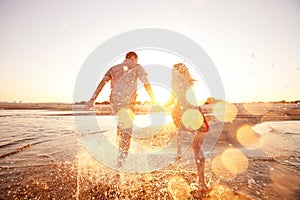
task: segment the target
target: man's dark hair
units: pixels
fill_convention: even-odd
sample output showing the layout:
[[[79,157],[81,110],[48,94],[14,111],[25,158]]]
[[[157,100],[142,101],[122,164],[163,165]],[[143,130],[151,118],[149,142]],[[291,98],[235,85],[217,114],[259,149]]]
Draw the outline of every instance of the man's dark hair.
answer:
[[[131,59],[132,57],[137,58],[138,58],[137,54],[134,52],[128,52],[126,55],[126,59]]]

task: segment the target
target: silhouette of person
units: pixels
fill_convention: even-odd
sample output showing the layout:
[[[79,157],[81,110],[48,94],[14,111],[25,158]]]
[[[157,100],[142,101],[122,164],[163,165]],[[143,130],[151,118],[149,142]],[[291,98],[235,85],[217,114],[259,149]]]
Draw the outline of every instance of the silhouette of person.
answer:
[[[177,136],[177,159],[181,159],[182,133],[186,131],[189,132],[194,133],[194,137],[192,146],[199,180],[199,191],[203,197],[207,193],[207,188],[205,184],[204,175],[204,156],[203,151],[201,147],[206,132],[208,132],[209,127],[207,122],[201,110],[200,106],[198,106],[194,95],[188,95],[189,92],[193,86],[194,80],[189,72],[187,67],[184,64],[180,63],[174,65],[172,71],[172,94],[170,100],[164,105],[167,107],[174,103],[176,99],[177,102],[173,109],[172,116],[174,123],[179,130]]]
[[[106,83],[111,82],[111,87],[110,102],[114,112],[118,118],[117,133],[119,146],[119,150],[117,168],[119,169],[123,164],[128,154],[130,147],[132,130],[134,115],[134,106],[136,101],[137,81],[138,79],[142,81],[146,90],[148,94],[154,103],[153,92],[148,80],[146,71],[144,69],[140,64],[137,64],[138,57],[135,52],[128,52],[126,55],[126,59],[121,63],[110,68],[105,74],[103,78],[96,89],[91,99],[86,103],[85,110],[89,110],[90,108],[94,106],[94,102]]]

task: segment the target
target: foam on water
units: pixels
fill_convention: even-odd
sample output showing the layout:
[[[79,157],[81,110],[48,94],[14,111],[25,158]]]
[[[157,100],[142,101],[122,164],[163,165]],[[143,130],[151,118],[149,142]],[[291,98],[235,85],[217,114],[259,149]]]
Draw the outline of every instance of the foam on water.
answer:
[[[270,131],[275,131],[279,133],[288,134],[293,134],[300,135],[300,121],[268,121],[270,122],[265,122],[257,125],[253,127],[254,130],[261,135],[262,135],[272,132]]]

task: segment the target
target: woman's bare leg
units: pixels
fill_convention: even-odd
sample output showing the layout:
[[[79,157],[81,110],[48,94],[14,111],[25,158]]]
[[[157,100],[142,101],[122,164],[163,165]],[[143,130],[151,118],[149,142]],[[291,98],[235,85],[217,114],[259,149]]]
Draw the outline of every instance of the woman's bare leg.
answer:
[[[205,161],[204,159],[204,155],[203,151],[201,147],[203,141],[203,137],[201,132],[196,132],[196,136],[194,138],[192,147],[193,147],[195,162],[198,175],[199,187],[199,192],[203,193],[202,194],[203,197],[207,191],[207,188],[205,184],[204,173],[205,170],[204,165]]]
[[[182,148],[182,130],[179,130],[177,136],[177,155],[176,159],[180,159],[181,158]]]

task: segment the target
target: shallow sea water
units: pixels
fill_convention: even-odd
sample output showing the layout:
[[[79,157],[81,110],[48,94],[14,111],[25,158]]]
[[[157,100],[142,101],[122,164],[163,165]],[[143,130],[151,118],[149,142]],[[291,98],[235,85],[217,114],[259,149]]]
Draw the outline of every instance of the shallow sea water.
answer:
[[[101,125],[101,130],[89,124],[91,116],[79,116],[87,122],[79,128],[75,117],[64,111],[30,110],[0,110],[0,199],[151,199],[197,199],[197,175],[194,164],[192,151],[188,149],[181,160],[171,162],[156,170],[143,173],[121,173],[118,177],[115,170],[108,167],[91,155],[85,145],[85,138],[108,138],[114,141],[116,137],[115,120],[110,116],[93,116]],[[300,199],[300,151],[299,147],[300,137],[300,121],[280,121],[278,122],[265,122],[254,126],[253,130],[260,135],[259,145],[247,149],[241,146],[237,147],[229,145],[214,148],[206,157],[205,170],[205,176],[206,182],[211,190],[210,195],[207,199]],[[136,128],[136,140],[131,147],[133,151],[141,151],[134,143],[151,146],[148,142],[142,141]],[[145,116],[136,116],[137,124],[144,120]],[[155,145],[164,145],[163,140],[157,139],[163,142]],[[170,118],[166,118],[166,122],[170,123]],[[175,132],[171,127],[168,131]],[[115,158],[113,154],[107,156]]]

